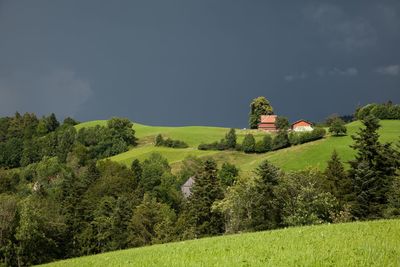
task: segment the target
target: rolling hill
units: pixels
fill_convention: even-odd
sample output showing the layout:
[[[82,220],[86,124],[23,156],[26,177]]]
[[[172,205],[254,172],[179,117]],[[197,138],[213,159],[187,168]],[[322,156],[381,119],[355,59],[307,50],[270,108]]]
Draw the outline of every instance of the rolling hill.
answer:
[[[343,162],[346,162],[354,156],[354,151],[349,147],[352,143],[351,135],[356,133],[361,126],[361,122],[357,121],[347,125],[348,132],[348,136],[338,137],[328,136],[324,139],[264,154],[246,154],[241,152],[231,151],[201,151],[196,148],[200,143],[208,143],[221,140],[229,129],[220,127],[191,126],[179,127],[168,127],[150,126],[134,123],[133,127],[136,132],[136,137],[139,138],[139,145],[125,152],[112,157],[110,159],[129,165],[135,158],[142,160],[146,158],[153,152],[157,152],[166,157],[175,170],[179,169],[179,163],[187,156],[192,155],[201,157],[206,156],[211,156],[220,163],[226,161],[236,164],[240,168],[242,172],[247,172],[253,170],[262,160],[267,159],[284,170],[293,170],[302,169],[309,166],[320,168],[325,168],[327,159],[329,159],[333,149],[337,150]],[[381,122],[382,126],[380,130],[381,137],[381,141],[386,142],[395,142],[399,140],[400,132],[400,120],[386,120]],[[189,148],[183,149],[177,149],[162,147],[154,147],[154,141],[156,134],[161,134],[165,137],[182,140],[189,144]],[[256,139],[261,139],[265,133],[255,130],[237,130],[238,142],[242,141],[245,134],[250,133],[254,134]],[[106,120],[98,120],[81,123],[75,128],[89,127],[106,124]]]
[[[72,259],[51,263],[45,266],[186,266],[400,266],[400,220],[382,220],[376,221],[299,227],[269,231],[209,238],[137,248]]]

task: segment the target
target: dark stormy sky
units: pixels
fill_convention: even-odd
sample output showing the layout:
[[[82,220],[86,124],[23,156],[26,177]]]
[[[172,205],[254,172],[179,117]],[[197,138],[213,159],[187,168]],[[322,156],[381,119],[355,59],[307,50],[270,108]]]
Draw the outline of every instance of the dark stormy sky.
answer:
[[[153,125],[212,125],[246,127],[250,100],[263,94],[270,100],[277,114],[288,116],[291,121],[302,118],[317,121],[334,112],[345,114],[353,112],[357,105],[371,102],[400,101],[400,1],[316,1],[197,0],[122,1],[54,0],[0,0],[0,116],[10,115],[16,111],[43,114],[55,112],[58,117],[72,116],[80,120],[105,119],[115,116],[124,116],[138,122]]]

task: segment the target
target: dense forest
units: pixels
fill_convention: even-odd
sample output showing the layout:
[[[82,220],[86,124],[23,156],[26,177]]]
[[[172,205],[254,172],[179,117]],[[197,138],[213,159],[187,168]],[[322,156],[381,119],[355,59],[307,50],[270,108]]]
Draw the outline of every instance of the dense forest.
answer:
[[[356,155],[350,163],[350,168],[346,169],[334,149],[326,170],[308,169],[298,171],[284,172],[267,161],[262,162],[251,175],[242,176],[237,167],[227,162],[220,166],[211,158],[187,157],[178,173],[173,174],[168,161],[158,154],[153,154],[144,161],[134,160],[130,167],[105,159],[111,156],[128,150],[136,145],[135,128],[129,120],[120,118],[111,118],[104,127],[100,126],[76,130],[77,121],[68,117],[61,124],[53,114],[40,118],[28,113],[0,119],[0,266],[27,266],[66,258],[146,245],[232,233],[265,230],[292,226],[400,217],[400,144],[381,143],[378,138],[379,120],[371,110],[362,116],[363,127],[353,138],[353,145]],[[183,197],[179,187],[190,177],[196,177],[189,198]],[[226,139],[229,146],[233,148],[236,143],[236,135],[228,133]],[[182,144],[175,140],[167,141],[159,137],[159,145]],[[363,109],[358,109],[357,118],[363,114]]]

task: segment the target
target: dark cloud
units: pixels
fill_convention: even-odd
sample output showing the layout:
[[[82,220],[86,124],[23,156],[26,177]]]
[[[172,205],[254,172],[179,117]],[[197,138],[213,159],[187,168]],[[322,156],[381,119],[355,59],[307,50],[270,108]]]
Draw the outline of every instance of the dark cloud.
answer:
[[[80,120],[103,119],[113,116],[123,116],[142,123],[158,125],[214,125],[246,127],[250,100],[260,95],[266,96],[279,114],[287,116],[292,120],[299,119],[319,120],[332,113],[352,113],[357,105],[371,102],[400,101],[398,67],[400,60],[399,2],[394,0],[372,1],[324,1],[318,0],[302,1],[170,0],[127,1],[83,0],[56,1],[52,0],[20,1],[2,0],[0,7],[0,116],[11,114],[17,110],[44,113],[54,112],[59,116],[71,115]]]
[[[399,76],[400,74],[400,65],[390,65],[388,66],[380,67],[376,70],[379,74],[386,75],[395,76]]]
[[[49,73],[43,74],[27,72],[18,72],[6,77],[0,77],[0,114],[9,114],[16,111],[25,112],[34,111],[42,115],[54,112],[63,117],[68,116],[73,116],[78,112],[80,108],[93,93],[90,85],[88,82],[77,77],[73,71],[65,70],[55,70]]]
[[[377,34],[375,29],[368,20],[367,18],[358,15],[356,16],[346,14],[340,7],[330,4],[323,3],[309,6],[304,9],[305,16],[316,24],[321,34],[323,34],[328,39],[330,46],[342,48],[348,51],[375,45],[377,41]]]

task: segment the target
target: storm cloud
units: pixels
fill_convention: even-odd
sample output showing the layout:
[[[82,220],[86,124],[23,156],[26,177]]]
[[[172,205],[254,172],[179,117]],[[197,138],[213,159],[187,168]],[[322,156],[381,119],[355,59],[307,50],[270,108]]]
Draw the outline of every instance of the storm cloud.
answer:
[[[62,117],[70,116],[74,116],[85,102],[93,93],[90,84],[86,81],[78,78],[74,72],[69,70],[55,70],[49,73],[42,74],[27,72],[17,72],[7,77],[0,77],[0,114],[9,114],[16,111],[23,112],[27,112],[34,111],[41,115],[48,114],[55,111]]]
[[[107,119],[113,116],[127,117],[134,121],[152,125],[212,125],[234,127],[247,127],[250,100],[262,94],[269,99],[277,114],[286,116],[292,121],[299,119],[318,121],[333,113],[352,114],[357,106],[372,102],[400,101],[400,3],[394,0],[310,1],[172,0],[127,1],[85,0],[56,1],[52,0],[2,0],[0,6],[0,117],[16,112],[35,112],[40,115],[55,112],[58,117],[72,116],[79,120]]]

